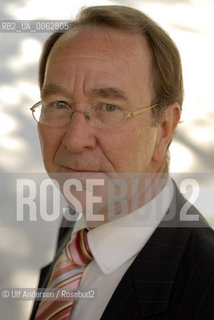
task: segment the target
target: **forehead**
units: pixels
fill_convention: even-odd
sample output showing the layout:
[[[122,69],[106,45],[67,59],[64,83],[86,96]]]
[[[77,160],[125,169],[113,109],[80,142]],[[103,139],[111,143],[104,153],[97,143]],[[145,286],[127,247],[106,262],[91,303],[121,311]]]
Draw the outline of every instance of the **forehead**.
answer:
[[[133,55],[135,59],[141,59],[142,57],[146,57],[150,59],[150,54],[147,42],[144,36],[136,33],[107,27],[86,26],[84,27],[75,29],[61,36],[52,49],[51,54],[55,53],[56,49],[69,49],[70,53],[73,55],[78,52],[78,54],[92,54],[102,55],[106,57],[112,57],[120,55],[120,56],[129,57]]]
[[[81,29],[77,29],[63,35],[55,44],[51,51],[47,62],[45,80],[48,82],[52,81],[55,74],[61,82],[66,81],[66,74],[72,74],[83,73],[87,74],[87,78],[100,81],[118,81],[122,83],[128,80],[136,85],[139,83],[150,87],[151,79],[151,54],[145,38],[141,35],[130,33],[125,31],[108,28],[104,28],[88,26]],[[61,73],[61,80],[59,78]]]

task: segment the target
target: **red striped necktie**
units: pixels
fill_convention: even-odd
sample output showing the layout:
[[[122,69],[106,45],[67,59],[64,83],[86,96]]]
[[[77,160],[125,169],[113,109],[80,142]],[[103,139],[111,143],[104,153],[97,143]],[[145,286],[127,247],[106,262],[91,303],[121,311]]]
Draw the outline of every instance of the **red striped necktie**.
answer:
[[[84,271],[85,266],[93,259],[88,245],[87,236],[87,229],[82,229],[72,236],[72,238],[67,244],[62,253],[56,262],[53,269],[51,276],[47,285],[48,290],[64,289],[68,289],[70,291],[68,292],[75,291],[78,287]],[[34,320],[68,320],[70,316],[73,306],[74,300],[53,300],[43,299],[40,303]]]

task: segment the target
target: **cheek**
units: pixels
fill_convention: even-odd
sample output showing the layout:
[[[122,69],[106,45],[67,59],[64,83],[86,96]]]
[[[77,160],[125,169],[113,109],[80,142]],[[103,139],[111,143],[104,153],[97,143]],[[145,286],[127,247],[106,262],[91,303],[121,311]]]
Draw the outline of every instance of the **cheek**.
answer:
[[[132,136],[131,134],[127,136],[126,144],[127,144],[125,149],[124,147],[124,152],[126,155],[127,161],[129,161],[130,167],[131,168],[136,172],[146,172],[151,162],[155,143],[155,134],[153,129],[149,126],[145,126],[139,125],[132,131]]]
[[[116,132],[109,133],[103,137],[103,140],[99,142],[103,147],[103,151],[105,155],[112,164],[115,171],[120,172],[140,172],[146,169],[147,165],[150,160],[151,156],[152,143],[151,142],[151,133],[148,127],[141,126],[137,125],[135,121],[132,125],[130,121],[130,125],[120,129]]]
[[[39,124],[38,129],[38,133],[39,135],[42,152],[44,163],[47,170],[47,171],[54,170],[54,158],[62,139],[64,131],[58,129],[46,127]]]

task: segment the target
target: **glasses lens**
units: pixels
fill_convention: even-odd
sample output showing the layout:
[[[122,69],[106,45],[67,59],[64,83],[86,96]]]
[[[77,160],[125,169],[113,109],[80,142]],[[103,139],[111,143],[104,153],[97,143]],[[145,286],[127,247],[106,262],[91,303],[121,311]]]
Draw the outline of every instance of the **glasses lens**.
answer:
[[[70,119],[71,111],[69,107],[66,103],[62,102],[55,102],[47,103],[41,102],[34,110],[34,117],[39,123],[51,126],[56,126],[56,127],[65,125],[69,120]]]
[[[96,108],[92,109],[91,113],[89,114],[91,115],[90,122],[93,126],[100,128],[114,128],[120,125],[121,123],[124,119],[125,118],[124,111],[116,107],[109,105],[103,105],[103,106]]]

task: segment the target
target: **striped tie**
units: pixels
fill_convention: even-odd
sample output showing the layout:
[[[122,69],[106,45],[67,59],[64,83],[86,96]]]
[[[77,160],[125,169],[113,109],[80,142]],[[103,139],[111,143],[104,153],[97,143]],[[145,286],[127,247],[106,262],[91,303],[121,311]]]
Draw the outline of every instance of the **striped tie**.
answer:
[[[88,245],[87,236],[87,230],[83,229],[78,232],[72,236],[72,239],[68,243],[60,256],[56,262],[53,269],[51,276],[47,285],[47,288],[52,290],[57,289],[68,289],[69,292],[74,291],[78,288],[85,266],[93,259]],[[70,299],[68,300],[51,300],[43,299],[40,303],[34,320],[68,320],[72,310],[73,303],[74,301]]]

